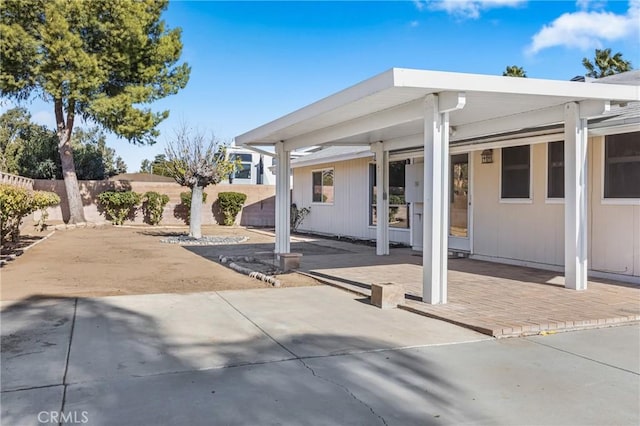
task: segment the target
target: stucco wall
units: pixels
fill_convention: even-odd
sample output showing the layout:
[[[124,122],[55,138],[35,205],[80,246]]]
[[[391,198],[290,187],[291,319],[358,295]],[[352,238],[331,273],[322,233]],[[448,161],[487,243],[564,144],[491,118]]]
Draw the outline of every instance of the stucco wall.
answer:
[[[142,194],[148,191],[155,191],[170,196],[170,201],[165,207],[161,224],[168,225],[185,224],[184,217],[185,209],[181,206],[180,193],[190,190],[175,183],[123,181],[79,181],[84,206],[85,218],[89,221],[102,221],[106,218],[100,211],[97,202],[97,195],[103,191],[121,189],[134,191]],[[241,225],[252,226],[274,226],[275,220],[275,187],[271,185],[235,185],[221,184],[204,188],[207,195],[207,202],[203,205],[202,214],[203,224],[217,224],[213,206],[218,197],[217,193],[228,191],[239,192],[247,194],[245,205],[236,222]],[[57,193],[62,199],[60,206],[49,209],[49,219],[54,220],[65,220],[68,216],[65,187],[63,180],[34,180],[34,189],[51,191]],[[132,223],[143,223],[143,215],[139,212]]]
[[[292,202],[296,203],[298,207],[311,207],[311,212],[299,227],[299,230],[324,234],[355,237],[361,239],[376,239],[376,228],[369,226],[369,158],[358,159],[297,168],[293,168],[293,181]],[[332,205],[312,203],[312,171],[334,168],[334,193],[335,201]],[[410,236],[409,230],[401,230],[390,228],[390,241],[408,244]]]

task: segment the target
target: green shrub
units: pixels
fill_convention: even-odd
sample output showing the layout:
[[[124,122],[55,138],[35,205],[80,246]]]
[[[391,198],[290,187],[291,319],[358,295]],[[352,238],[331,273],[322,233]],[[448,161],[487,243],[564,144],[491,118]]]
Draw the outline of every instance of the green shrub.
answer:
[[[24,188],[15,187],[10,185],[0,185],[0,240],[3,244],[8,241],[17,242],[19,238],[20,230],[20,226],[24,217],[37,210],[45,210],[46,215],[46,208],[50,206],[57,205],[60,201],[59,197],[54,193],[43,191],[30,191]],[[43,224],[46,218],[40,220]]]
[[[235,221],[237,215],[241,210],[247,197],[245,193],[229,192],[219,192],[218,197],[219,206],[224,216],[224,225],[229,226],[233,225]]]
[[[191,203],[191,198],[192,194],[191,191],[187,191],[189,192],[184,192],[180,193],[181,203],[185,208],[185,221],[187,225],[190,224],[190,217],[191,209],[190,211]],[[202,197],[202,204],[206,203],[207,195],[207,193],[203,192]]]
[[[122,225],[124,221],[134,210],[140,203],[141,199],[140,194],[130,191],[106,191],[98,194],[98,199],[107,214],[107,218],[109,218],[117,225]]]
[[[48,213],[47,208],[55,206],[61,203],[60,197],[56,194],[52,192],[44,191],[35,191],[33,194],[34,211],[39,209],[40,213],[39,221],[35,225],[37,230],[42,231],[46,227],[45,223],[48,217]]]
[[[169,196],[152,191],[144,193],[142,200],[143,201],[142,208],[146,219],[149,224],[154,225],[159,224],[162,219],[163,211],[164,208],[169,201]]]

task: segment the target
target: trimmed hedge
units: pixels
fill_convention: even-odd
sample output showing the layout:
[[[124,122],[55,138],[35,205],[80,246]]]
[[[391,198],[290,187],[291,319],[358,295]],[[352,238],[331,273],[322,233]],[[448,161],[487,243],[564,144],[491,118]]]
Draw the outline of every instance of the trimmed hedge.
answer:
[[[0,184],[0,240],[3,244],[8,241],[17,242],[20,235],[20,226],[24,217],[38,210],[42,210],[41,219],[37,226],[43,228],[46,217],[46,208],[60,204],[60,198],[54,193],[43,191],[31,191],[26,189],[4,184]]]
[[[148,191],[143,196],[142,200],[143,202],[142,207],[145,217],[149,224],[156,225],[161,222],[164,208],[169,201],[169,196],[165,194],[161,194],[154,191]]]
[[[224,216],[224,225],[229,226],[233,225],[238,214],[241,210],[246,200],[247,195],[243,193],[233,192],[219,192],[218,197],[219,206]]]
[[[130,191],[106,191],[98,194],[98,199],[107,214],[107,218],[113,221],[117,225],[122,225],[124,221],[135,209],[141,203],[141,198],[140,194]]]

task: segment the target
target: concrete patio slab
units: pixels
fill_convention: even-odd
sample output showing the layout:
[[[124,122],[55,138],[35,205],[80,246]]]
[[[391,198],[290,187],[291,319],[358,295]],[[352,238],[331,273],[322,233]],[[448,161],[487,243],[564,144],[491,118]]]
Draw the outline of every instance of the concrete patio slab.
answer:
[[[19,302],[3,303],[0,315],[1,341],[0,358],[3,391],[61,384],[64,375],[74,312],[75,299],[57,298],[43,298],[33,297]]]
[[[236,291],[227,291],[218,293],[240,310],[252,321],[281,344],[298,356],[319,356],[341,354],[367,350],[456,343],[486,339],[486,337],[478,333],[435,320],[424,318],[396,309],[382,310],[371,305],[361,297],[343,292],[336,288],[320,287],[280,289],[276,291],[253,291],[261,297],[246,297],[246,292]]]
[[[495,424],[500,425],[559,424],[601,425],[605,424],[636,425],[640,420],[640,404],[638,397],[639,375],[607,365],[610,354],[603,350],[603,362],[598,362],[524,339],[492,340],[480,342],[318,357],[211,370],[128,378],[72,385],[68,388],[66,409],[73,411],[87,410],[93,424],[137,425],[142,424],[315,424],[376,425]],[[586,331],[585,340],[596,341],[611,330]],[[563,341],[565,334],[553,337]],[[638,343],[626,341],[626,347]]]
[[[64,386],[53,386],[55,387],[40,388],[17,391],[3,392],[0,394],[1,406],[1,411],[0,424],[10,426],[20,426],[50,424],[58,424],[58,421],[51,421],[51,413],[56,417],[62,406]]]
[[[628,325],[612,328],[605,333],[598,334],[597,341],[592,337],[596,334],[589,330],[577,331],[561,336],[554,334],[543,336],[529,336],[527,340],[576,355],[621,369],[633,372],[640,375],[640,327]]]
[[[276,344],[215,293],[198,293],[182,295],[155,295],[111,297],[79,300],[73,341],[71,349],[68,374],[68,381],[72,383],[119,377],[139,376],[278,360],[291,359],[291,355]]]
[[[299,361],[287,361],[274,363],[140,378],[131,378],[114,381],[70,386],[67,395],[67,407],[71,410],[88,410],[91,424],[102,425],[114,424],[123,425],[213,425],[301,425],[306,424],[329,425],[370,425],[381,424],[378,417],[366,406],[350,395],[348,391],[317,377]]]
[[[610,356],[615,357],[616,348],[602,352],[603,362],[597,362],[521,339],[504,339],[458,345],[451,345],[384,352],[356,354],[342,357],[309,359],[305,361],[318,375],[349,389],[355,396],[369,406],[390,425],[459,424],[549,425],[602,425],[606,424],[633,425],[640,423],[639,375],[607,365]],[[611,330],[591,330],[585,340],[596,341]],[[626,342],[626,349],[640,342],[638,338]]]

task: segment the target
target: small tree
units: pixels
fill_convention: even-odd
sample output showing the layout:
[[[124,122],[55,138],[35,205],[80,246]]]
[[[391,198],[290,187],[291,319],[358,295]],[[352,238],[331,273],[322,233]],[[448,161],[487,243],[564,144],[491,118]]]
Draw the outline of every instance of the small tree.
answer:
[[[189,236],[198,239],[202,237],[201,228],[201,213],[203,192],[205,187],[211,184],[216,185],[229,176],[237,168],[236,163],[229,160],[226,154],[226,146],[219,141],[215,136],[206,137],[201,131],[189,129],[186,124],[182,124],[175,132],[175,138],[168,142],[165,152],[166,158],[165,166],[168,173],[179,184],[190,188],[192,192],[190,210],[190,225]]]

